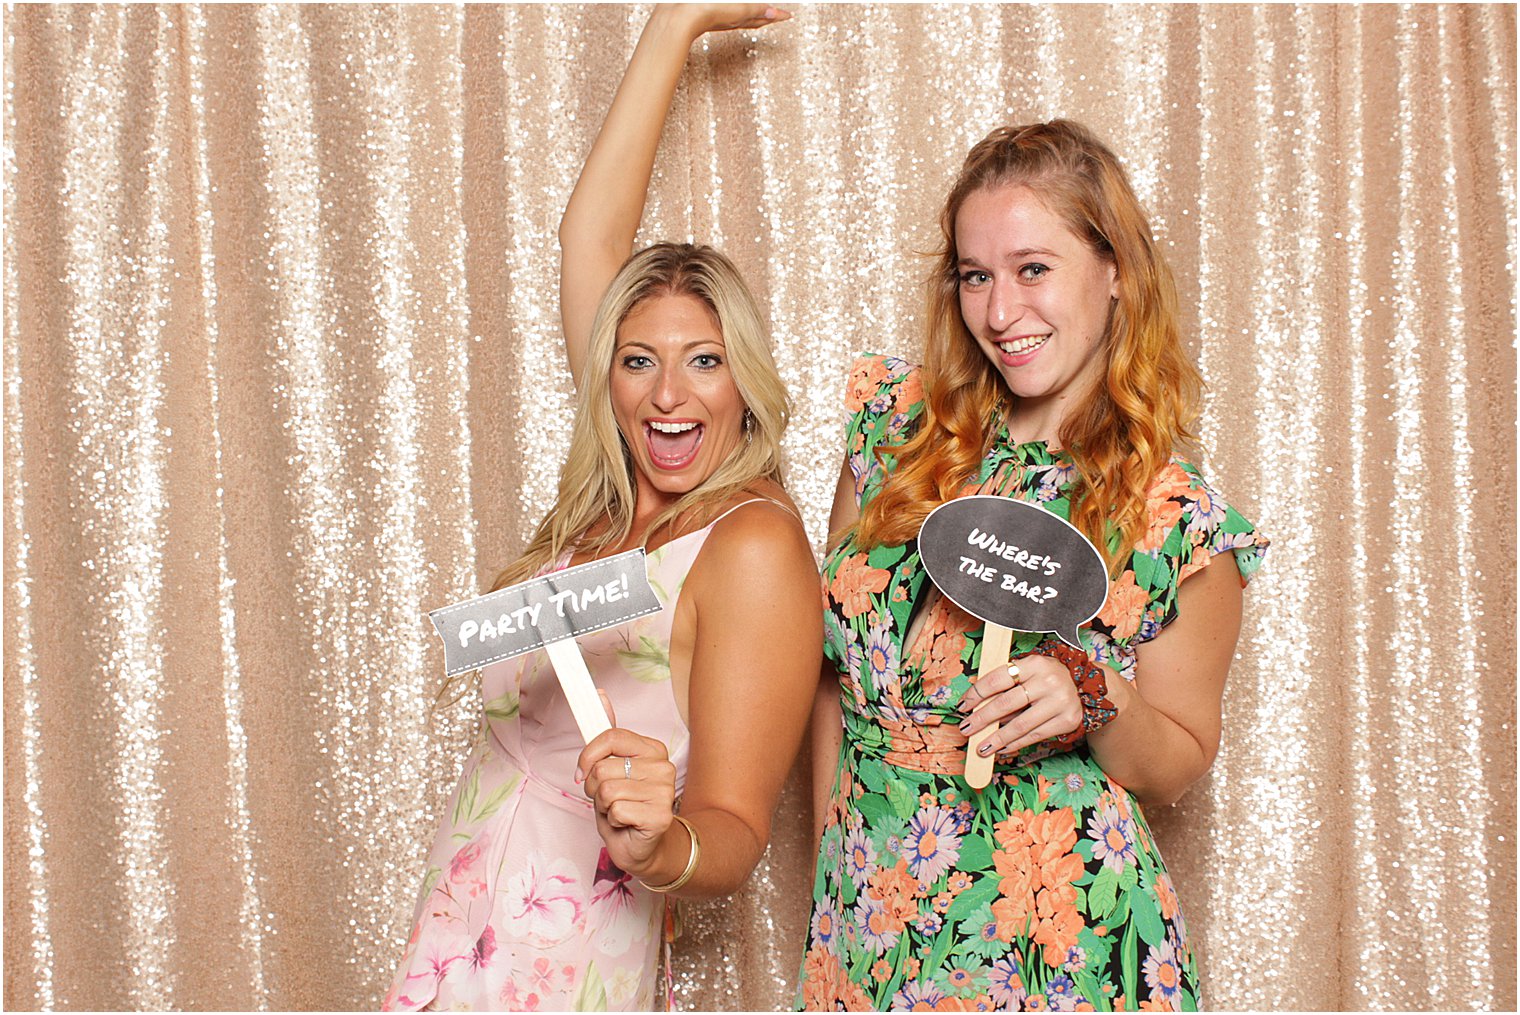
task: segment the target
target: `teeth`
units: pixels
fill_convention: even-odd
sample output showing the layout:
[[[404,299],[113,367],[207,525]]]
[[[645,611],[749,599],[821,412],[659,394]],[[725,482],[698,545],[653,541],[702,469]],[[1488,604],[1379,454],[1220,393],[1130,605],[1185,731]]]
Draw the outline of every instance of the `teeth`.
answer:
[[[700,424],[693,422],[675,423],[651,420],[647,422],[651,428],[662,433],[673,434],[686,432],[693,429]]]
[[[1041,345],[1049,338],[1049,334],[1029,336],[1006,342],[997,343],[1000,350],[1007,354],[1016,354],[1028,351]]]

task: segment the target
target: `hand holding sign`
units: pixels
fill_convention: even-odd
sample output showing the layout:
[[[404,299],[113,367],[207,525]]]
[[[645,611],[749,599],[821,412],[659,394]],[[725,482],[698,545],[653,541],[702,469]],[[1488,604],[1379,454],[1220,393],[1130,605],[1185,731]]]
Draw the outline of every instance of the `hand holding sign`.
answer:
[[[588,742],[611,727],[574,638],[617,625],[662,609],[649,583],[641,548],[556,572],[428,613],[444,643],[447,675],[452,676],[541,647],[549,656],[583,737]]]
[[[1079,628],[1100,611],[1108,593],[1108,574],[1101,555],[1081,533],[1063,519],[1035,505],[1003,497],[971,496],[944,503],[927,517],[919,532],[919,553],[929,575],[941,592],[964,610],[985,622],[979,672],[981,677],[1008,662],[1012,631],[1053,633],[1066,643],[1081,650]],[[982,788],[990,782],[994,757],[981,755],[977,749],[998,730],[996,723],[977,732],[968,744],[966,778],[973,787]]]

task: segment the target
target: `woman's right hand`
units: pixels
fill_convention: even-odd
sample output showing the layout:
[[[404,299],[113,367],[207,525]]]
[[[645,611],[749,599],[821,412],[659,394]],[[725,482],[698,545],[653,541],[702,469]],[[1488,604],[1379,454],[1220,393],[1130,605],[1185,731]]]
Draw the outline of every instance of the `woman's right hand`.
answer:
[[[656,5],[653,17],[672,19],[686,27],[692,40],[708,32],[758,28],[791,18],[790,13],[773,5],[728,3],[714,4],[690,4],[672,3]]]
[[[1001,723],[1000,728],[982,745],[981,754],[1013,752],[1050,738],[1065,735],[1080,727],[1083,719],[1082,703],[1067,667],[1059,661],[1044,655],[1031,654],[1019,658],[1013,665],[997,668],[980,677],[961,699],[960,708],[969,715],[960,729],[969,736],[991,723]]]

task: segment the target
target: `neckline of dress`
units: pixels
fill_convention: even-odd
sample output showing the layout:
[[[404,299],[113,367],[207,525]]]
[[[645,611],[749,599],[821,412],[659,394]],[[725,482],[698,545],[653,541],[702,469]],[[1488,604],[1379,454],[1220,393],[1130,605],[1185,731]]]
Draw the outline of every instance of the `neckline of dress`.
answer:
[[[755,497],[750,500],[741,502],[726,509],[716,517],[702,527],[683,533],[668,540],[651,550],[643,545],[629,549],[644,549],[646,556],[663,551],[666,548],[684,539],[706,532],[711,529],[720,521],[735,510],[748,504],[760,501],[776,503],[765,497]],[[570,566],[569,561],[574,555],[573,549],[566,558],[562,558],[565,562],[561,570]],[[594,558],[582,563],[588,564],[604,558]]]

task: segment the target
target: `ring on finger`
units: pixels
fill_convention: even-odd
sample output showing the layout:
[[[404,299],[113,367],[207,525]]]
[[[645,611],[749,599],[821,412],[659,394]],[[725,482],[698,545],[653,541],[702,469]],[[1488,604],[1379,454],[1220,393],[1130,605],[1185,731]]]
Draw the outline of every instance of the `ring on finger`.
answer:
[[[632,771],[631,758],[627,757],[623,757],[623,763],[624,775],[625,779],[632,780]]]

